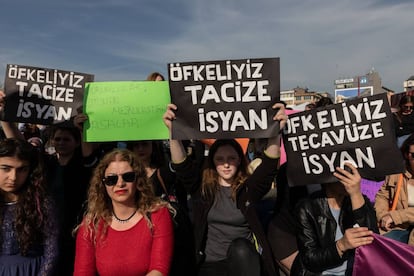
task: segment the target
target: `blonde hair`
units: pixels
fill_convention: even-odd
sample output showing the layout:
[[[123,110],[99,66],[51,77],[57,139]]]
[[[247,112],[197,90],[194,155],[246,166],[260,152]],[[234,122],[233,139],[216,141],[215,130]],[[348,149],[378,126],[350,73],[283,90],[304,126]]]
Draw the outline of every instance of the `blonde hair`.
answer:
[[[88,193],[88,205],[82,223],[75,229],[75,233],[82,224],[86,229],[85,234],[91,238],[95,243],[106,236],[107,229],[111,222],[113,212],[112,201],[107,192],[103,180],[105,172],[110,163],[118,161],[124,161],[128,162],[137,176],[135,182],[137,190],[135,196],[135,201],[138,212],[142,213],[147,222],[148,226],[152,229],[152,225],[149,214],[163,207],[166,207],[173,213],[172,207],[166,202],[155,196],[153,189],[153,185],[147,177],[144,165],[138,159],[133,152],[127,149],[115,149],[104,156],[95,169],[90,182]],[[100,237],[96,237],[96,233],[101,233]]]

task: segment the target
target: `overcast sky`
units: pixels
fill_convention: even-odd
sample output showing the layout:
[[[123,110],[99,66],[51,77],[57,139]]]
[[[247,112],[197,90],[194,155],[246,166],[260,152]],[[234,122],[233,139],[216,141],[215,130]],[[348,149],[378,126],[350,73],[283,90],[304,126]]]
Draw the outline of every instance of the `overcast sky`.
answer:
[[[198,61],[271,57],[280,57],[281,67],[281,89],[286,90],[299,86],[308,88],[313,91],[334,91],[334,79],[366,74],[373,68],[379,73],[382,79],[382,85],[399,92],[403,91],[403,81],[414,75],[414,0],[400,1],[353,0],[343,1],[319,0],[300,1],[296,0],[155,0],[14,0],[1,3],[0,30],[0,83],[4,82],[6,64],[16,64],[59,69],[94,74],[96,81],[143,80],[151,71],[158,71],[167,76],[167,64],[171,62]]]

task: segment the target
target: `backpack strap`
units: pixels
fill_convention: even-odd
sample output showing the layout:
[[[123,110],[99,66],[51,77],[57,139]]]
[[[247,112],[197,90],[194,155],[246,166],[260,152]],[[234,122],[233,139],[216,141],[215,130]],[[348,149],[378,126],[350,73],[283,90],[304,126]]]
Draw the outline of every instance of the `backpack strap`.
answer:
[[[400,193],[401,188],[403,181],[403,173],[401,173],[398,180],[396,188],[396,192],[395,192],[394,196],[390,210],[391,211],[395,210],[397,205]]]
[[[169,197],[169,194],[166,188],[165,183],[163,180],[163,178],[162,178],[160,173],[160,169],[158,167],[156,174],[157,172],[157,177],[165,193],[167,198]]]

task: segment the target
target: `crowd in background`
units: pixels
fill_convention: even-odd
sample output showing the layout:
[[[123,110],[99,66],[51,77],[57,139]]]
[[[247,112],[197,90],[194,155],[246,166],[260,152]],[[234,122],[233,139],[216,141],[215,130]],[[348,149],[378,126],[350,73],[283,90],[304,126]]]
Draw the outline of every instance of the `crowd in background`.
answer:
[[[1,122],[3,136],[0,142],[0,206],[1,236],[0,275],[153,275],[279,275],[351,275],[354,248],[372,243],[374,232],[414,247],[414,96],[403,96],[394,118],[396,140],[406,163],[406,171],[402,174],[386,176],[374,203],[361,193],[361,177],[357,169],[348,163],[349,170],[338,168],[334,174],[338,182],[320,185],[290,187],[286,175],[286,164],[279,166],[281,136],[277,134],[269,139],[251,139],[246,153],[235,140],[217,140],[210,147],[199,141],[117,141],[102,143],[86,143],[82,137],[82,127],[87,118],[86,114],[79,114],[72,121],[61,125],[43,126],[27,123]],[[274,119],[283,127],[287,119],[283,105],[276,102]],[[163,118],[167,128],[171,131],[171,122],[175,117],[176,106],[170,103]],[[308,106],[307,110],[332,104],[329,98],[325,98]],[[153,72],[147,80],[164,80],[162,75]]]

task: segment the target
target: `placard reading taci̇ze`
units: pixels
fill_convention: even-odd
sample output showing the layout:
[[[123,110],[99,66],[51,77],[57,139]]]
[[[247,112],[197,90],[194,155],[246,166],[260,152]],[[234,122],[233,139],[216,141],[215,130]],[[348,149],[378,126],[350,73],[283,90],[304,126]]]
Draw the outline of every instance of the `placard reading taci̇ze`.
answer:
[[[348,162],[357,166],[361,177],[368,179],[378,179],[388,174],[399,173],[404,170],[404,163],[400,151],[398,150],[392,121],[392,117],[386,94],[384,93],[368,97],[360,98],[341,103],[290,115],[283,137],[288,164],[289,186],[336,182],[338,180],[332,175],[336,167],[344,167],[344,163]]]
[[[234,138],[253,138],[274,136],[279,130],[279,124],[272,119],[275,113],[271,106],[279,99],[280,87],[280,73],[279,58],[264,58],[260,59],[226,60],[216,61],[173,63],[169,63],[169,82],[172,102],[177,105],[176,116],[172,126],[172,135],[173,139]]]
[[[4,121],[35,123],[46,125],[60,123],[68,121],[77,114],[78,109],[82,106],[84,87],[86,82],[90,82],[94,79],[93,75],[70,71],[8,64],[6,69],[5,86],[5,91],[6,95],[4,113]]]

